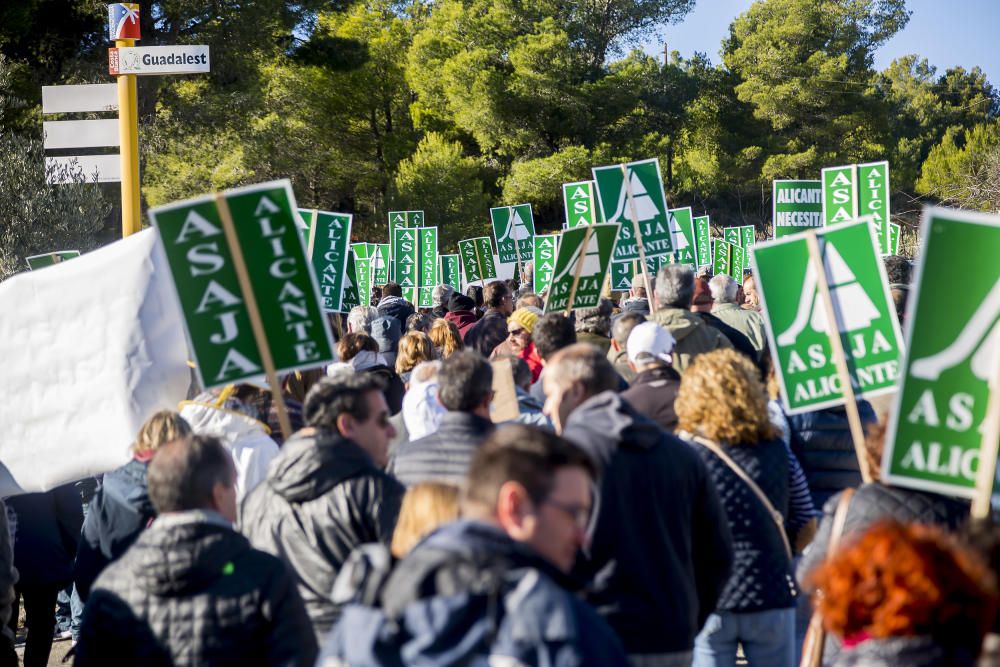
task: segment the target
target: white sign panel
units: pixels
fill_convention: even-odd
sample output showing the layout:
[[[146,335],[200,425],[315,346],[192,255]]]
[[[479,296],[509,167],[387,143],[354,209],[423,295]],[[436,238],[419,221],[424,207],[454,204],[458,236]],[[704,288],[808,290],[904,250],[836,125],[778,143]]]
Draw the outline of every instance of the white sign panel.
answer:
[[[81,169],[86,178],[87,182],[93,182],[94,173],[97,173],[97,182],[120,182],[120,157],[117,153],[109,155],[85,155],[54,157],[46,157],[45,160],[47,181],[52,184],[70,183],[75,181],[70,176],[76,172],[76,166]],[[63,165],[69,166],[71,172],[65,172],[59,167]]]
[[[188,73],[205,73],[210,72],[209,45],[175,45],[173,46],[127,47],[109,49],[109,73],[114,76],[128,74],[141,75],[181,74]]]
[[[44,149],[53,149],[119,146],[119,123],[117,119],[48,121],[43,122],[44,144]]]
[[[100,111],[114,111],[118,109],[118,102],[117,83],[99,84],[48,86],[42,86],[42,111],[47,114],[56,113],[91,112]]]

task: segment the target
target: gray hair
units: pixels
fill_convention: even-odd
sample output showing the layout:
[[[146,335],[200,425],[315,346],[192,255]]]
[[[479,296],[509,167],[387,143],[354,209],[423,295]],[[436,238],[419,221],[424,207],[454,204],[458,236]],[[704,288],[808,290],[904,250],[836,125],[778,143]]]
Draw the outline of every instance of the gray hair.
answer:
[[[687,309],[691,304],[694,292],[694,273],[692,268],[685,264],[669,264],[661,267],[657,275],[657,280],[655,292],[658,306],[668,308],[680,308]]]
[[[447,305],[448,301],[455,290],[450,285],[444,284],[439,284],[432,290],[432,305],[436,307],[438,306]]]
[[[646,321],[646,317],[643,314],[635,312],[625,312],[616,319],[612,327],[612,337],[618,344],[620,348],[625,349],[628,338],[635,326]]]
[[[712,297],[715,303],[722,304],[735,303],[737,299],[737,294],[739,285],[732,277],[727,274],[718,274],[709,281],[709,289]]]
[[[351,309],[347,318],[347,326],[349,332],[372,334],[372,321],[379,316],[376,308],[370,306],[360,305]]]

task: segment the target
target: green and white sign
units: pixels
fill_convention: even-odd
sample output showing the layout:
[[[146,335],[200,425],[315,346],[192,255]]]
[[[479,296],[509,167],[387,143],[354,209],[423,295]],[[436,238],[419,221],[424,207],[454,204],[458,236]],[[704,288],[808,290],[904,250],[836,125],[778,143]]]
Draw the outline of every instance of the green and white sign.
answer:
[[[459,241],[459,253],[467,284],[477,281],[497,280],[497,273],[494,261],[491,242],[489,237],[476,237],[476,238]]]
[[[693,214],[690,206],[685,208],[668,209],[674,249],[673,256],[675,263],[687,264],[696,266],[696,237]]]
[[[531,204],[520,204],[514,206],[491,208],[490,212],[494,235],[497,245],[499,261],[503,263],[517,263],[519,252],[521,262],[531,261],[532,245],[531,240],[535,233]]]
[[[888,254],[887,236],[888,232],[886,225],[890,218],[890,200],[889,167],[887,161],[873,163],[861,164],[857,165],[858,175],[858,208],[860,216],[870,216],[874,225],[879,243],[880,254]]]
[[[732,249],[739,246],[721,239],[715,239],[713,247],[713,275],[728,274],[732,275]]]
[[[582,181],[571,183],[563,184],[563,195],[566,219],[565,228],[572,228],[585,224],[594,224],[602,221],[594,190],[594,181]]]
[[[740,227],[728,227],[723,230],[724,234],[724,240],[733,245],[739,246],[741,241],[741,234]]]
[[[251,319],[259,319],[276,373],[319,366],[333,361],[334,356],[328,321],[321,306],[319,291],[302,242],[290,182],[283,180],[227,191],[218,195],[209,195],[150,209],[149,217],[160,234],[181,307],[200,381],[207,389],[265,375],[263,357],[251,327]],[[243,293],[240,274],[244,274],[250,293]]]
[[[755,229],[754,225],[746,225],[740,227],[740,246],[745,249],[749,248],[756,243]]]
[[[349,293],[345,289],[345,308],[350,308],[359,305],[370,305],[371,301],[371,280],[372,276],[371,263],[371,259],[358,257],[352,249],[351,255],[348,261],[348,276],[353,276],[353,286],[357,294],[357,303],[353,303],[348,304]]]
[[[892,255],[899,255],[899,244],[900,240],[901,226],[898,224],[890,222],[887,227],[887,246],[886,253]]]
[[[694,217],[695,239],[697,262],[697,266],[701,267],[712,263],[711,239],[710,234],[710,221],[709,216]]]
[[[967,497],[973,497],[989,395],[989,379],[1000,352],[1000,265],[995,254],[1000,245],[1000,217],[942,208],[927,207],[923,212],[921,254],[908,306],[907,329],[907,351],[899,390],[890,420],[882,464],[882,479],[890,484]]]
[[[787,414],[794,414],[842,404],[844,399],[828,333],[836,325],[845,351],[846,361],[856,396],[872,396],[893,391],[899,374],[899,357],[902,347],[895,310],[888,291],[883,264],[876,253],[874,234],[867,218],[855,222],[827,227],[816,232],[834,311],[838,322],[829,323],[818,286],[818,276],[810,261],[806,236],[799,235],[758,245],[751,254],[757,287],[761,296],[769,340]]]
[[[461,288],[461,273],[459,254],[440,254],[440,283],[448,285],[458,292]]]
[[[822,208],[824,225],[830,225],[851,221],[859,218],[859,206],[857,176],[856,165],[847,165],[822,169]]]
[[[390,211],[388,214],[390,237],[391,239],[393,231],[396,227],[420,227],[424,225],[425,218],[424,211]]]
[[[402,288],[414,287],[435,286],[437,277],[437,227],[406,228],[398,226],[393,233],[393,260],[395,280]]]
[[[614,291],[627,291],[632,288],[633,270],[633,262],[628,261],[626,262],[612,262],[611,273],[611,289]]]
[[[368,243],[353,243],[350,247],[356,258],[365,259],[370,259],[373,252],[374,244]]]
[[[619,225],[612,223],[599,223],[565,230],[560,240],[550,292],[546,300],[546,312],[561,312],[572,309],[594,307],[598,305],[607,273],[610,269],[614,248],[619,232]]]
[[[346,260],[346,269],[343,287],[342,308],[342,312],[348,312],[355,307],[361,305],[362,299],[362,294],[357,276],[357,270],[356,259],[353,252],[348,249]],[[366,262],[368,260],[360,260]]]
[[[420,261],[419,262],[418,286],[434,288],[439,283],[438,272],[438,227],[423,227],[418,229]]]
[[[592,168],[597,191],[599,208],[603,219],[610,223],[621,223],[620,236],[616,245],[614,260],[619,261],[640,259],[636,227],[641,238],[645,254],[650,257],[670,254],[674,251],[668,215],[668,209],[658,162],[655,158],[624,164]]]
[[[823,189],[821,180],[775,180],[773,184],[773,215],[772,219],[775,239],[823,226]]]
[[[534,237],[533,288],[536,294],[547,293],[550,287],[555,267],[556,255],[560,237],[556,234],[550,235],[538,235]]]
[[[739,283],[742,283],[743,279],[744,268],[748,266],[749,262],[747,258],[747,250],[739,245],[731,244],[731,250],[730,273],[731,277]]]
[[[25,257],[30,270],[33,270],[53,265],[80,256],[79,250],[69,250],[65,251],[59,251]]]
[[[346,282],[349,243],[351,234],[352,218],[350,214],[333,213],[322,211],[314,211],[310,220],[308,248],[313,269],[319,282],[323,308],[329,312],[344,312],[343,295]]]
[[[390,244],[373,244],[374,247],[371,254],[373,282],[375,286],[383,286],[390,281],[390,277],[391,259]]]

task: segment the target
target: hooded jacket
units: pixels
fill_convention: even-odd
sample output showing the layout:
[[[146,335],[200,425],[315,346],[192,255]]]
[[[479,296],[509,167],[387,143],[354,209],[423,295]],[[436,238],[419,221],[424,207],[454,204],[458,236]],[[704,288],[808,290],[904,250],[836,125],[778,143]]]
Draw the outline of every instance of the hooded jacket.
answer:
[[[280,450],[277,443],[269,437],[266,425],[255,419],[233,411],[216,407],[207,402],[189,401],[181,404],[180,414],[189,423],[196,434],[213,436],[219,438],[230,452],[237,471],[237,502],[241,502],[266,476],[268,466]]]
[[[486,358],[489,358],[494,348],[508,338],[507,316],[503,312],[490,308],[481,319],[463,334],[463,340],[466,348],[473,349]]]
[[[96,581],[84,614],[74,665],[142,665],[146,667],[199,665],[228,666],[256,665],[311,666],[317,647],[292,577],[280,560],[254,549],[220,514],[199,510],[161,516],[120,559],[109,566]]]
[[[239,526],[254,546],[283,559],[297,576],[299,590],[318,640],[322,638],[335,622],[339,612],[329,597],[337,574],[352,549],[365,542],[390,542],[404,489],[398,482],[377,468],[369,455],[352,441],[330,432],[305,429],[289,439],[269,469],[267,478],[243,503]]]
[[[71,582],[73,577],[72,566],[77,549],[82,521],[82,510],[81,497],[73,484],[65,484],[46,492],[22,494],[6,499],[10,531],[13,542],[14,565],[19,573],[18,584],[24,586],[51,586],[61,589]]]
[[[629,654],[659,654],[692,650],[696,633],[713,610],[729,575],[732,562],[732,546],[729,528],[714,486],[704,463],[690,446],[641,415],[616,393],[608,391],[587,399],[568,416],[562,435],[588,452],[601,468],[600,507],[591,547],[578,561],[574,574],[586,581],[585,599],[593,604],[620,636]]]
[[[682,375],[696,355],[721,348],[732,348],[730,341],[719,331],[705,324],[700,318],[688,311],[678,308],[660,307],[649,319],[660,325],[672,334],[676,342],[673,352],[673,367]]]
[[[79,596],[85,601],[95,579],[106,566],[121,556],[156,516],[156,511],[148,495],[147,480],[148,463],[134,459],[124,466],[106,474],[90,505],[83,523],[83,529],[74,567],[74,578]]]
[[[448,411],[441,416],[437,430],[426,436],[401,446],[390,463],[389,470],[400,482],[407,486],[423,482],[440,482],[460,486],[464,480],[473,455],[478,447],[494,429],[492,421],[467,412]]]
[[[620,394],[637,411],[656,422],[663,429],[671,432],[676,428],[678,421],[674,406],[680,384],[680,375],[668,365],[659,365],[642,371],[635,376],[630,387]]]
[[[415,665],[514,665],[529,667],[548,665],[623,667],[629,664],[618,639],[602,619],[567,590],[568,579],[537,553],[488,524],[459,519],[442,527],[418,544],[388,576],[377,606],[349,605],[329,639],[319,662],[332,658],[331,663],[363,667]]]
[[[450,311],[445,317],[446,320],[455,324],[459,331],[460,335],[464,340],[466,334],[470,328],[476,324],[477,320],[476,313],[472,310],[461,310],[457,311]]]
[[[397,296],[385,296],[378,303],[377,310],[380,316],[385,317],[390,317],[396,320],[399,325],[399,332],[406,332],[406,321],[415,311],[413,306],[401,297]]]

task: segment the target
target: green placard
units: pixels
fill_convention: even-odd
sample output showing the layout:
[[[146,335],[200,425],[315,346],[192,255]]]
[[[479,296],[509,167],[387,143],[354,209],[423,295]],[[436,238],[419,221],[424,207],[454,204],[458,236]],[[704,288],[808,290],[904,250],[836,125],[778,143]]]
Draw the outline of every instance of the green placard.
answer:
[[[670,254],[674,250],[668,216],[668,206],[663,188],[659,165],[655,158],[641,161],[592,169],[597,190],[599,210],[603,219],[610,223],[621,223],[614,259],[618,261],[640,259],[638,241],[635,237],[635,221],[638,225],[645,254],[650,257]],[[632,199],[631,204],[627,195],[631,191]],[[627,170],[628,179],[624,178]]]
[[[705,216],[695,217],[693,220],[695,232],[695,239],[697,262],[697,266],[701,267],[712,263],[711,243],[710,232],[710,221],[709,216]]]
[[[798,235],[756,246],[751,254],[756,282],[762,301],[769,340],[787,414],[794,414],[842,404],[844,400],[829,340],[827,317],[818,289],[817,275],[810,264],[806,236]],[[883,265],[875,249],[875,240],[868,219],[827,227],[816,232],[847,362],[856,396],[871,396],[893,391],[899,374],[899,356],[902,346],[894,306],[889,294]]]
[[[901,230],[901,226],[898,224],[890,222],[887,226],[887,254],[895,255],[899,255],[899,243]]]
[[[599,223],[566,230],[562,233],[557,253],[554,273],[549,294],[546,300],[546,312],[561,312],[571,309],[594,307],[598,305],[606,275],[610,268],[619,225],[612,223]]]
[[[314,214],[316,213],[316,209],[308,209],[298,208],[297,211],[298,216],[296,223],[303,238],[308,239],[310,232],[310,228]]]
[[[729,243],[735,245],[740,245],[741,237],[740,227],[728,227],[723,230],[724,234],[724,240]]]
[[[390,281],[391,257],[390,244],[374,244],[370,257],[372,264],[372,279],[375,286],[383,286]]]
[[[836,224],[851,221],[858,218],[859,209],[856,164],[822,169],[822,208],[824,225]]]
[[[418,308],[433,308],[433,287],[422,286],[418,288],[418,294],[417,301],[415,303]]]
[[[496,267],[494,261],[491,242],[489,237],[476,237],[476,238],[459,241],[459,253],[467,284],[478,281],[495,280],[497,276]]]
[[[714,239],[713,246],[713,275],[727,274],[731,274],[732,264],[732,249],[735,245],[721,239]]]
[[[201,385],[210,388],[262,376],[266,370],[252,330],[247,295],[243,294],[215,194],[149,209],[149,217],[160,234],[183,314]],[[226,191],[223,195],[233,222],[233,230],[246,265],[253,295],[277,373],[315,367],[332,361],[334,356],[328,321],[320,305],[319,291],[303,246],[290,183],[285,180]]]
[[[731,249],[730,274],[732,278],[742,285],[744,268],[748,266],[747,252],[746,249],[738,245],[732,244]]]
[[[461,291],[461,274],[459,254],[442,254],[440,257],[440,283],[448,285],[457,291]]]
[[[611,289],[614,291],[626,291],[631,290],[632,286],[633,273],[633,262],[628,261],[624,262],[612,262],[611,273]]]
[[[419,238],[418,233],[414,228],[397,227],[393,230],[392,245],[392,272],[395,282],[405,289],[418,286],[419,263]]]
[[[858,182],[859,216],[871,216],[880,245],[880,254],[888,254],[887,247],[887,238],[888,230],[886,224],[890,218],[890,200],[889,167],[887,161],[872,163],[858,164]]]
[[[670,225],[674,250],[673,255],[674,262],[696,266],[696,240],[693,215],[691,207],[684,207],[675,209],[669,209]]]
[[[80,256],[79,250],[67,250],[65,251],[58,251],[26,257],[26,261],[30,270],[33,270],[53,265]]]
[[[416,211],[390,211],[388,214],[390,237],[396,227],[420,227],[424,225],[425,216],[422,210]]]
[[[773,214],[772,221],[775,239],[823,226],[822,180],[775,180],[772,187]]]
[[[533,242],[534,259],[533,264],[533,289],[536,294],[547,293],[550,287],[555,265],[556,255],[560,238],[558,234],[538,235],[534,237]]]
[[[349,247],[357,259],[369,259],[371,256],[373,244],[365,243],[354,243]]]
[[[308,247],[313,268],[319,284],[323,308],[329,312],[344,312],[343,294],[346,283],[348,252],[352,223],[352,215],[314,210],[310,223]]]
[[[419,268],[417,286],[434,288],[438,283],[438,227],[423,227],[418,229],[419,239]]]
[[[1000,217],[942,208],[927,207],[923,213],[921,255],[908,305],[907,332],[907,352],[895,405],[890,417],[882,465],[882,478],[886,483],[972,498],[974,489],[989,394],[989,378],[1000,353],[1000,265],[995,256],[1000,245]]]
[[[349,260],[349,271],[353,266],[353,273],[348,273],[353,276],[353,284],[356,290],[359,302],[350,306],[358,305],[370,305],[371,301],[371,281],[372,277],[371,260],[367,258],[362,258],[351,252],[352,257]],[[347,298],[345,295],[345,302]]]
[[[755,244],[756,240],[755,229],[754,225],[746,225],[740,227],[740,246],[745,249],[750,247]]]
[[[491,208],[490,213],[494,235],[497,245],[497,254],[501,263],[516,263],[518,259],[517,253],[520,252],[520,262],[532,261],[532,247],[531,238],[535,235],[531,204],[521,204],[512,206]]]
[[[348,249],[346,260],[345,274],[343,283],[342,312],[348,312],[353,308],[361,304],[361,298],[362,294],[357,274],[358,270],[354,253]]]
[[[401,290],[403,299],[413,305],[419,307],[418,303],[420,294],[420,287],[403,287]]]
[[[563,184],[563,191],[564,207],[566,220],[564,228],[572,228],[584,224],[594,224],[602,221],[594,190],[594,181],[582,181],[571,183]]]

